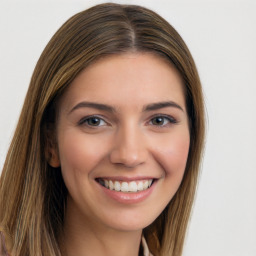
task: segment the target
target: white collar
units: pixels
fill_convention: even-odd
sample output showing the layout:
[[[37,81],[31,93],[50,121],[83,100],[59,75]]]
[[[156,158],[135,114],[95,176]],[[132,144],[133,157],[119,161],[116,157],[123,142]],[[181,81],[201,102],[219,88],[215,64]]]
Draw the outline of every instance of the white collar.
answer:
[[[146,241],[143,235],[142,238],[142,242],[143,252],[143,256],[153,256],[150,252]]]

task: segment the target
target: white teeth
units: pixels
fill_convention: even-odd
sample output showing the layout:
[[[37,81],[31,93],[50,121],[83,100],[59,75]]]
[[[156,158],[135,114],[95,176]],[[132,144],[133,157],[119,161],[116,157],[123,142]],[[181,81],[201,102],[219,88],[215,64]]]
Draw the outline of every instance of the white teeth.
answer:
[[[144,188],[143,183],[141,180],[137,185],[137,190],[142,191]]]
[[[114,190],[114,185],[112,181],[110,179],[109,184],[109,188],[110,190]]]
[[[135,181],[133,181],[129,183],[129,191],[132,192],[137,192],[138,188],[137,190],[137,185]]]
[[[115,181],[114,184],[114,190],[116,191],[120,191],[121,189],[121,184],[117,181]]]
[[[143,184],[143,189],[144,189],[148,188],[149,184],[148,180],[147,182],[146,180]]]
[[[129,190],[129,186],[127,182],[122,182],[121,189],[122,192],[128,192]]]
[[[99,183],[109,189],[112,190],[124,192],[135,192],[142,191],[147,189],[152,185],[153,179],[137,181],[126,182],[122,182],[109,180],[103,179],[99,179]]]

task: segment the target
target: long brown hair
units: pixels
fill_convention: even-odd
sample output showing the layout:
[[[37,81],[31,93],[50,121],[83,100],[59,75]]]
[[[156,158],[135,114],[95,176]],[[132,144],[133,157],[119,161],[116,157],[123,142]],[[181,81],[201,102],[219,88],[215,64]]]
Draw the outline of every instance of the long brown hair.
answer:
[[[181,256],[183,244],[195,193],[204,141],[204,108],[202,92],[200,81],[194,61],[185,43],[173,27],[159,15],[148,9],[137,6],[107,3],[98,5],[71,17],[54,35],[43,52],[35,68],[16,130],[6,158],[0,181],[0,224],[7,237],[7,246],[16,255],[60,255],[58,240],[59,235],[62,230],[67,191],[62,178],[60,168],[52,168],[47,162],[47,155],[45,151],[48,136],[55,124],[58,98],[80,72],[94,61],[102,57],[113,54],[121,54],[127,52],[152,52],[167,59],[179,72],[184,82],[186,102],[190,124],[190,149],[185,172],[183,180],[176,194],[159,217],[148,227],[143,231],[151,251],[155,256]]]

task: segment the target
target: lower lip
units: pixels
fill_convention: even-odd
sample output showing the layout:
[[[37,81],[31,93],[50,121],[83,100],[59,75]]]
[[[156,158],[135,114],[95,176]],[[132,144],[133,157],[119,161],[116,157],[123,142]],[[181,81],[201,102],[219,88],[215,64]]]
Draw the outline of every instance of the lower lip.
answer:
[[[118,191],[108,189],[98,183],[98,184],[102,189],[103,192],[109,197],[120,203],[125,204],[133,204],[141,202],[148,198],[154,189],[157,181],[156,179],[151,186],[147,189],[142,191],[136,192],[131,192],[129,193]]]

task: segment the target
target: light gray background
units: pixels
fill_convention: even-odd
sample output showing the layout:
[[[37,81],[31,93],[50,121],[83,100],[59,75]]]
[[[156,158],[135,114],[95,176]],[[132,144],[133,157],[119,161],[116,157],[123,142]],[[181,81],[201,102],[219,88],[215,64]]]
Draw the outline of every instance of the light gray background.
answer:
[[[242,0],[238,1],[218,0],[214,1],[206,0],[150,0],[124,1],[118,0],[113,2],[139,4],[151,8],[168,20],[180,33],[190,48],[198,67],[204,89],[208,116],[208,127],[207,142],[199,189],[184,252],[184,256],[256,256],[256,166],[255,162],[256,124],[256,96],[256,0]],[[33,69],[44,47],[55,31],[72,15],[90,6],[105,1],[59,0],[46,1],[40,0],[26,1],[0,0],[0,131],[0,171],[2,168],[5,156],[13,134]]]

